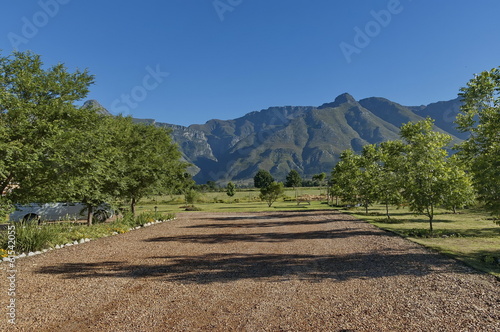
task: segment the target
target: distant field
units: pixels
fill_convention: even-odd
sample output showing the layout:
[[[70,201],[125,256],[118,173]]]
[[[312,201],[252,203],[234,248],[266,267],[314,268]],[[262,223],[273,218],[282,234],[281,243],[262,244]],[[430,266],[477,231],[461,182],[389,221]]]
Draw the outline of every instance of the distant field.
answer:
[[[295,200],[296,194],[298,196],[307,195],[318,196],[325,193],[325,189],[313,188],[297,188],[296,192],[291,188],[286,188],[284,197],[279,199],[269,208],[266,203],[259,199],[259,189],[240,190],[236,191],[234,196],[230,197],[224,192],[212,192],[200,193],[196,203],[194,205],[204,211],[211,212],[234,211],[275,211],[281,209],[289,210],[290,209],[308,209],[327,208],[327,204],[322,204],[317,201],[312,201],[310,205],[306,203],[302,203],[298,206]],[[185,203],[183,195],[169,195],[154,197],[142,200],[136,211],[154,211],[154,206],[157,206],[157,212],[177,212],[184,211]]]

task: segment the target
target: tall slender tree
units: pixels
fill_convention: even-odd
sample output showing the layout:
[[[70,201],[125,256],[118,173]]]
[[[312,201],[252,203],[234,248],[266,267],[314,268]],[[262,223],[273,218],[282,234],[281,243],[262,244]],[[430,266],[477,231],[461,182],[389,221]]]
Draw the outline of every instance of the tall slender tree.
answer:
[[[403,189],[402,194],[409,205],[411,210],[417,213],[426,215],[429,219],[430,230],[433,231],[433,223],[435,207],[445,202],[446,195],[449,191],[450,184],[448,182],[450,169],[446,159],[447,157],[447,152],[445,148],[451,140],[451,136],[438,132],[432,130],[433,120],[428,117],[426,120],[415,123],[407,123],[401,127],[400,135],[406,144],[402,158],[402,162],[400,170],[400,174],[402,178]]]

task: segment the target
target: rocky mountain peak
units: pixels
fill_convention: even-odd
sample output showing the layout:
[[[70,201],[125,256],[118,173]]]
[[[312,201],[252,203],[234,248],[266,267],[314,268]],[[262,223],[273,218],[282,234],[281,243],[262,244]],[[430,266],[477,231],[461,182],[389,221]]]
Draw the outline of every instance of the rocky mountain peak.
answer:
[[[343,93],[335,98],[334,102],[328,103],[326,103],[320,106],[319,109],[328,108],[334,108],[346,103],[351,104],[357,104],[357,102],[354,98],[353,96],[348,93]]]
[[[111,116],[112,114],[103,106],[96,100],[92,100],[94,99],[85,101],[82,107],[83,108],[92,108],[97,110],[98,112],[99,113],[103,115],[107,115]]]

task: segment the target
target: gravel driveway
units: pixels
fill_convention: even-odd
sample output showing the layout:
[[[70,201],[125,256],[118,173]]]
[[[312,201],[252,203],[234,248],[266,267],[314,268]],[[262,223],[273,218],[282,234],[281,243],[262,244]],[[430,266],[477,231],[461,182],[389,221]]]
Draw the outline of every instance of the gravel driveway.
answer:
[[[1,309],[0,331],[195,331],[199,330],[242,331],[500,331],[500,283],[492,276],[477,273],[462,264],[348,216],[330,211],[307,211],[301,212],[224,213],[182,213],[173,221],[19,260],[16,275],[16,325],[8,324],[6,307],[8,303],[6,265],[1,263]]]

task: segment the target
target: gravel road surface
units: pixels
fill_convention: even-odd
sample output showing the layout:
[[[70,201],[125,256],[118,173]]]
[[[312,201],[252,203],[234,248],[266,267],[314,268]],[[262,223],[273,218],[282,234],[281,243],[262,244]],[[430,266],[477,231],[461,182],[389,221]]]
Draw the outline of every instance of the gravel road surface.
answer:
[[[9,282],[6,263],[0,264],[2,317],[0,323],[0,331],[292,331],[500,331],[500,284],[494,277],[478,273],[458,262],[348,216],[330,211],[306,211],[300,212],[224,213],[182,213],[173,221],[18,260],[15,287],[16,325],[8,324]]]

